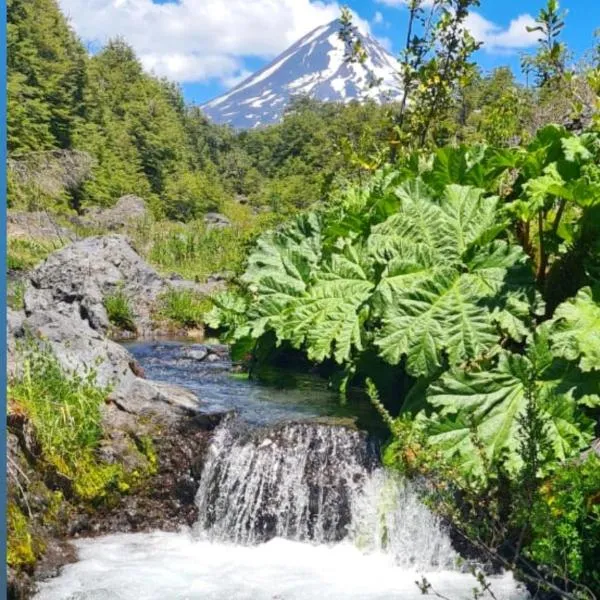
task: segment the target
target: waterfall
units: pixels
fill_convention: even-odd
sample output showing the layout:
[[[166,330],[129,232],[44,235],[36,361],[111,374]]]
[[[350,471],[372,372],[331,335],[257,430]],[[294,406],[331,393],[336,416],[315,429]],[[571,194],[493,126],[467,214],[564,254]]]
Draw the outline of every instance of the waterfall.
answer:
[[[199,510],[198,531],[209,539],[247,545],[257,544],[275,537],[321,544],[347,540],[367,552],[383,552],[392,556],[398,564],[409,567],[436,569],[452,567],[457,557],[438,519],[420,501],[413,486],[378,465],[377,453],[365,434],[345,427],[316,423],[291,423],[264,429],[250,430],[234,419],[227,419],[215,433],[196,499]]]

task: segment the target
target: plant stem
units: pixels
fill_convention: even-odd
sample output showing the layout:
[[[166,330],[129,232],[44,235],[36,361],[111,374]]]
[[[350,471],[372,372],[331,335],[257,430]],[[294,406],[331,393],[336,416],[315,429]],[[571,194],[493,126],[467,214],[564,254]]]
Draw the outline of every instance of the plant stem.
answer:
[[[545,282],[548,259],[545,247],[544,236],[544,224],[545,218],[544,211],[540,210],[538,213],[538,225],[539,247],[539,261],[537,275],[537,282],[539,287],[542,288]]]

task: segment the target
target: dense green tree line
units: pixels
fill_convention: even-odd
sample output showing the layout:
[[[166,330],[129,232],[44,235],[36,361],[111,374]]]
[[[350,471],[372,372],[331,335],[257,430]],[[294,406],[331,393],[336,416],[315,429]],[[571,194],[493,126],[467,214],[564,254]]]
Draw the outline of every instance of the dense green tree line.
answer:
[[[34,160],[37,153],[57,149],[76,149],[88,152],[94,160],[91,174],[83,184],[68,193],[65,203],[74,209],[90,204],[109,205],[125,193],[134,193],[149,199],[158,213],[177,218],[193,216],[197,213],[218,207],[226,195],[211,159],[204,159],[196,153],[194,133],[206,122],[198,111],[186,108],[179,87],[146,74],[132,49],[122,40],[113,40],[94,56],[89,56],[61,13],[55,0],[10,0],[8,4],[8,147],[10,157],[17,161]]]
[[[8,200],[13,206],[44,207],[79,210],[88,205],[112,205],[122,194],[133,193],[148,199],[158,216],[187,221],[236,199],[267,210],[288,213],[325,199],[349,181],[359,182],[398,149],[395,128],[402,106],[352,103],[346,106],[300,98],[290,105],[281,124],[263,129],[239,132],[209,123],[198,107],[186,105],[178,85],[145,73],[133,50],[122,39],[113,40],[91,57],[60,11],[56,0],[8,0],[8,146],[10,159],[30,166],[29,170],[39,171],[39,154],[53,150],[80,150],[92,156],[91,172],[59,195],[12,180]],[[487,140],[506,145],[521,134],[531,106],[527,91],[517,84],[509,70],[502,69],[488,76],[476,72],[439,124],[437,135],[449,141]]]

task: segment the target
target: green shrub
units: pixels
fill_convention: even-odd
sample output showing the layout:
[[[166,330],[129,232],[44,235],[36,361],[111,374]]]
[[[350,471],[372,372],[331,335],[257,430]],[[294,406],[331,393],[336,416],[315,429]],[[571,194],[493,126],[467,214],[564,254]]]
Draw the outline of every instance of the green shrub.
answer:
[[[183,290],[171,289],[164,294],[160,300],[159,316],[183,327],[195,327],[203,324],[205,315],[212,306],[210,299],[190,290],[183,289]]]
[[[122,288],[118,288],[114,294],[109,295],[104,298],[104,306],[107,312],[108,318],[111,324],[120,329],[128,331],[135,332],[136,330],[133,311],[128,298]]]
[[[536,562],[560,570],[559,576],[565,579],[575,580],[585,584],[598,596],[600,592],[600,565],[598,559],[600,555],[600,458],[593,453],[585,462],[564,467],[541,487],[539,497],[531,512],[532,540],[528,547],[528,553]]]

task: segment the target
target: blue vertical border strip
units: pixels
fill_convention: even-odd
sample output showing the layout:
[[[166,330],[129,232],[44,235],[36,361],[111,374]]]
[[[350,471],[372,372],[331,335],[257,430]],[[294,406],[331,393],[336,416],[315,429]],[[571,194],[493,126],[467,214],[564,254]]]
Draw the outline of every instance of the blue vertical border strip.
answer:
[[[2,316],[0,325],[0,399],[0,405],[2,412],[0,423],[0,599],[5,600],[7,596],[7,567],[6,563],[7,553],[7,515],[6,511],[7,481],[6,411],[7,373],[6,348],[6,316],[7,312],[6,301],[6,278],[7,238],[6,211],[7,207],[6,156],[7,149],[6,142],[7,133],[6,118],[7,59],[6,42],[6,0],[0,0],[0,78],[2,85],[0,92],[0,152],[1,156],[0,175],[0,188],[3,197],[0,207],[0,227],[2,243],[0,245],[0,314]]]

